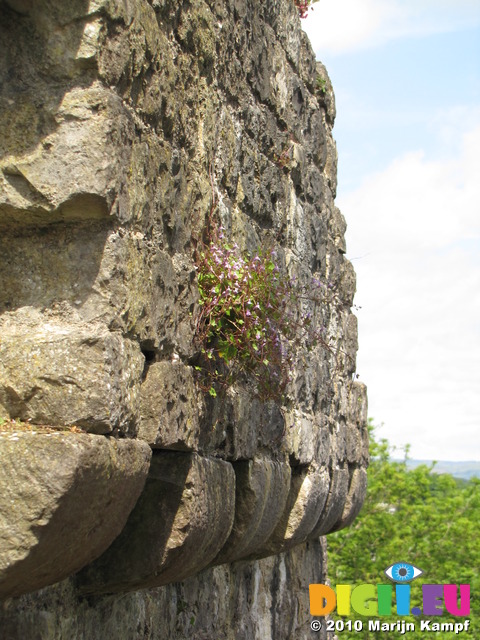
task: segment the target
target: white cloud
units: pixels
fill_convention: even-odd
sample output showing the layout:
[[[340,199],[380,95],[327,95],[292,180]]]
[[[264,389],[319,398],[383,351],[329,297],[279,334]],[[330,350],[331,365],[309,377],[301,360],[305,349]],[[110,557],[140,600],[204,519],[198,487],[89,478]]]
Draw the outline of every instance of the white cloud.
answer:
[[[383,253],[411,252],[446,247],[458,241],[480,237],[480,182],[477,178],[480,174],[480,125],[464,135],[460,156],[435,160],[426,159],[422,150],[409,153],[393,161],[385,170],[367,177],[360,188],[342,200],[342,204],[353,212],[346,217],[349,221],[349,235],[354,238],[355,251],[366,253],[374,250]]]
[[[304,22],[304,27],[310,37],[314,50],[321,48],[336,53],[364,47],[364,43],[371,41],[381,29],[384,24],[392,21],[391,13],[395,13],[394,4],[380,0],[321,0],[316,4],[308,19]]]
[[[477,0],[405,0],[323,0],[319,1],[303,24],[305,30],[309,35],[315,52],[337,54],[375,47],[394,39],[405,37],[418,37],[465,28],[480,24],[480,7]]]
[[[421,151],[409,153],[395,160],[383,171],[369,176],[357,190],[339,199],[338,203],[349,222],[347,245],[357,271],[358,289],[360,350],[357,369],[369,388],[370,415],[386,424],[383,432],[394,444],[412,443],[412,456],[423,458],[450,459],[480,459],[480,417],[478,364],[480,360],[480,198],[480,161],[477,153],[480,143],[480,125],[463,136],[461,148],[456,156],[430,161]]]

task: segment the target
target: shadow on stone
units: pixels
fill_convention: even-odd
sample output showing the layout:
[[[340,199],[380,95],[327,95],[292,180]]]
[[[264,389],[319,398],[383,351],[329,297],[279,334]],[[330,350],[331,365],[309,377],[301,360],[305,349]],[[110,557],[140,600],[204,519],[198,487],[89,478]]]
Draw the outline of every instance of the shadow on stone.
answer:
[[[146,444],[130,440],[114,441],[103,437],[66,432],[38,433],[20,432],[0,432],[0,598],[10,597],[36,590],[64,579],[96,558],[106,549],[121,531],[143,487],[147,476],[151,452]]]
[[[233,467],[224,461],[202,457],[197,454],[163,451],[156,451],[153,455],[149,476],[143,492],[122,533],[107,551],[96,561],[76,575],[76,581],[80,594],[100,594],[123,592],[164,585],[170,582],[178,582],[208,566],[221,549],[231,531],[234,516],[235,482]]]

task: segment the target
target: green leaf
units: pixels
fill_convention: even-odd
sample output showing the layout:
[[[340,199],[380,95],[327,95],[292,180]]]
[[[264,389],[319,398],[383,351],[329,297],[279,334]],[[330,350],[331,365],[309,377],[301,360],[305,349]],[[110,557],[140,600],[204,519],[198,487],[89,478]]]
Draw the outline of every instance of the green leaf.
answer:
[[[209,392],[209,393],[212,397],[216,397],[217,395],[216,390],[212,387],[210,387]]]

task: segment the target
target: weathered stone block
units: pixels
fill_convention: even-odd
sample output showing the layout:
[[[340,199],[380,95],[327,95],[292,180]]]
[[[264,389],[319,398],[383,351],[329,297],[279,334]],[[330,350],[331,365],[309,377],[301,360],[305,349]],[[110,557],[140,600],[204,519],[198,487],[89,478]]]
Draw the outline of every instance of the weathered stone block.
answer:
[[[367,473],[365,469],[360,467],[351,468],[350,478],[350,482],[343,509],[341,515],[329,532],[335,531],[349,526],[354,520],[358,514],[362,506],[366,496],[367,484]]]
[[[336,465],[330,472],[330,483],[328,491],[328,496],[323,509],[315,525],[309,535],[309,539],[314,539],[331,531],[337,522],[341,519],[347,497],[349,484],[349,472],[348,467]]]
[[[276,462],[267,459],[257,458],[253,460],[237,462],[233,464],[236,480],[235,518],[233,528],[229,538],[219,554],[215,559],[214,564],[219,564],[236,560],[252,555],[268,541],[284,511],[290,487],[291,472],[289,464]]]
[[[310,464],[315,456],[317,435],[312,416],[296,409],[286,414],[286,420],[284,442],[293,464],[302,465],[304,466]]]
[[[137,423],[137,396],[144,359],[138,345],[122,337],[120,333],[110,332],[102,325],[84,325],[66,324],[53,321],[34,326],[3,323],[0,340],[0,412],[39,424],[78,425],[93,433],[108,433],[114,430],[134,435]]]
[[[208,414],[208,419],[213,429],[224,432],[223,454],[228,460],[235,461],[245,459],[253,459],[261,446],[276,450],[281,444],[284,431],[284,419],[280,407],[274,402],[263,402],[258,399],[251,390],[239,384],[228,389],[225,395],[215,401]]]
[[[126,172],[128,159],[114,151],[122,137],[128,137],[129,120],[120,100],[114,93],[97,84],[86,89],[77,88],[65,94],[53,113],[48,114],[55,122],[54,130],[44,138],[43,145],[48,149],[48,153],[41,153],[36,147],[32,152],[18,156],[8,155],[0,160],[0,222],[1,226],[36,224],[43,225],[61,221],[80,221],[109,217],[111,203],[111,196],[120,173]]]
[[[141,387],[140,398],[140,405],[141,421],[138,436],[155,448],[182,450],[200,450],[205,443],[201,441],[206,439],[205,434],[201,427],[201,421],[205,414],[205,405],[203,396],[195,384],[191,367],[186,366],[179,362],[165,361],[151,364],[148,369],[147,375]]]
[[[231,465],[220,460],[202,457],[196,454],[162,451],[153,454],[149,476],[144,490],[123,531],[105,554],[77,575],[77,581],[81,593],[112,593],[157,586],[182,580],[208,566],[215,558],[229,536],[233,524],[235,504],[235,475]]]
[[[0,431],[0,599],[32,591],[61,580],[82,568],[102,553],[120,533],[143,487],[147,476],[151,451],[145,443],[128,440],[118,441],[99,436],[66,432],[38,433],[19,431]]]
[[[328,496],[329,486],[329,475],[326,468],[312,464],[307,467],[293,468],[289,494],[286,506],[281,518],[271,537],[266,544],[258,553],[258,557],[279,553],[308,539],[321,514]]]

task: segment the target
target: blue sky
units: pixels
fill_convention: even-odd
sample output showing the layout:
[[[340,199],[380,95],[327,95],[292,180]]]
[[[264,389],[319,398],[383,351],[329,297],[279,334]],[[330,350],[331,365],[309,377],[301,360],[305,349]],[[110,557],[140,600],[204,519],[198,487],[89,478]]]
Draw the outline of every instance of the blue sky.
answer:
[[[410,443],[413,458],[480,460],[480,11],[479,0],[321,0],[303,23],[318,58],[326,65],[334,85],[337,102],[337,119],[334,131],[339,154],[339,184],[337,202],[347,220],[347,255],[357,269],[357,296],[360,342],[357,370],[369,390],[369,415],[383,425],[378,432],[399,448]]]

